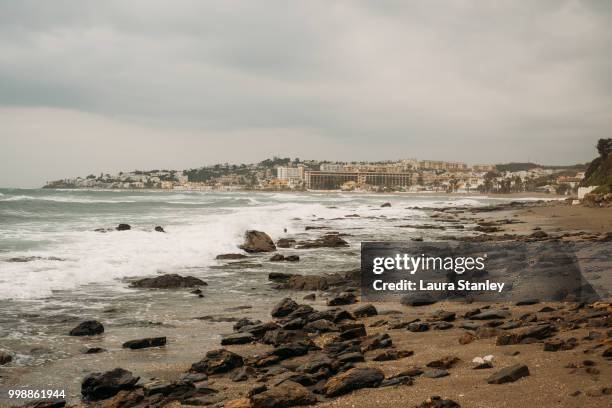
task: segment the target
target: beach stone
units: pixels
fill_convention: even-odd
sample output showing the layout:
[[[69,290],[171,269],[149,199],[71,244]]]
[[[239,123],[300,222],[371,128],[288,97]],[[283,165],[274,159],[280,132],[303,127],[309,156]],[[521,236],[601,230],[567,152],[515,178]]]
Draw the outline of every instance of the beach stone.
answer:
[[[116,228],[117,231],[122,231],[131,230],[131,226],[129,224],[121,223]]]
[[[272,252],[276,250],[276,247],[269,235],[264,232],[253,230],[248,230],[245,232],[244,243],[239,247],[247,252],[253,253],[258,252]]]
[[[509,345],[527,343],[539,340],[542,340],[552,336],[556,332],[556,328],[549,324],[544,324],[525,328],[513,333],[505,333],[498,336],[497,339],[496,344],[501,346],[505,345]]]
[[[356,297],[353,293],[347,292],[343,292],[337,296],[329,300],[328,299],[327,305],[330,306],[334,306],[347,305],[352,304],[356,302]]]
[[[414,355],[414,351],[408,350],[386,350],[377,355],[373,359],[373,361],[392,361],[401,359],[409,357]]]
[[[378,312],[374,305],[370,304],[366,304],[360,306],[354,310],[353,311],[353,315],[356,317],[365,317],[374,316],[378,314]]]
[[[413,322],[408,325],[407,330],[413,332],[424,332],[429,330],[431,326],[427,323],[421,322]]]
[[[187,288],[199,286],[207,286],[206,282],[198,278],[191,276],[181,276],[177,274],[166,274],[156,277],[139,279],[131,283],[130,287],[137,288],[169,289],[180,288]]]
[[[451,323],[443,321],[434,325],[434,329],[437,330],[448,330],[454,327],[455,326]]]
[[[399,300],[402,305],[414,307],[425,306],[433,304],[438,302],[430,296],[425,294],[419,295],[408,295],[404,296]]]
[[[346,278],[342,274],[320,275],[306,275],[292,274],[285,280],[280,282],[279,288],[282,289],[298,290],[303,291],[322,291],[346,282]]]
[[[377,334],[371,335],[364,338],[361,343],[361,348],[362,352],[365,352],[377,349],[387,348],[392,346],[392,340],[388,333],[381,333]]]
[[[235,368],[243,366],[244,362],[241,356],[225,349],[218,349],[207,352],[205,358],[198,362],[193,364],[191,368],[191,372],[204,373],[209,374],[207,375],[218,374],[228,372]]]
[[[310,294],[306,295],[303,297],[303,301],[304,300],[314,301],[316,298],[316,294],[312,293]]]
[[[330,321],[322,319],[320,319],[313,322],[309,322],[303,327],[304,331],[311,333],[323,333],[333,331],[338,331],[337,325]]]
[[[326,369],[331,369],[332,361],[331,359],[325,356],[321,356],[311,360],[297,367],[296,371],[306,373],[313,374],[321,370]]]
[[[436,320],[447,322],[451,322],[455,320],[456,316],[457,315],[453,312],[442,310],[438,310],[433,313],[432,317],[435,321]]]
[[[181,375],[180,380],[183,381],[194,383],[196,383],[208,380],[208,376],[206,374],[202,373],[192,373],[188,372]]]
[[[426,364],[426,366],[432,368],[445,369],[449,369],[453,367],[456,363],[460,361],[460,359],[454,356],[446,356],[440,359],[434,360]]]
[[[300,259],[301,258],[297,255],[289,255],[285,257],[285,261],[290,262],[298,262]]]
[[[556,339],[552,339],[544,342],[544,346],[543,351],[553,352],[563,350],[565,351],[574,349],[578,345],[576,338],[571,338],[567,340]]]
[[[530,375],[529,370],[527,366],[523,364],[517,364],[512,366],[504,368],[497,372],[491,375],[486,381],[490,384],[501,384],[510,382],[514,382],[523,377]]]
[[[348,242],[343,239],[337,234],[333,234],[329,233],[318,239],[309,241],[300,241],[296,246],[297,249],[299,249],[326,248],[324,247],[331,248],[345,247],[349,246]]]
[[[292,381],[286,381],[277,386],[269,388],[264,391],[251,396],[250,399],[252,408],[281,408],[316,404],[317,400],[315,396],[303,386]]]
[[[276,246],[280,248],[290,248],[296,245],[296,240],[294,239],[286,238],[282,238],[277,241]]]
[[[464,345],[468,344],[475,340],[476,337],[472,333],[468,332],[464,332],[459,338],[458,340],[459,344]]]
[[[381,208],[390,207],[391,207],[391,203],[387,202],[386,202],[382,204],[381,207]]]
[[[240,333],[235,333],[224,336],[221,340],[221,345],[232,345],[247,344],[255,341],[255,337],[251,333],[247,332],[238,332]]]
[[[413,383],[412,377],[408,376],[401,376],[397,375],[386,379],[381,382],[380,387],[385,387],[403,385],[412,385]]]
[[[159,394],[167,397],[179,399],[187,398],[193,396],[196,392],[196,388],[193,383],[184,381],[169,381],[158,380],[142,385],[146,396],[149,396]]]
[[[445,377],[449,375],[449,371],[442,369],[433,369],[429,370],[426,370],[422,375],[425,377],[434,379],[439,378]]]
[[[472,320],[487,320],[500,319],[504,319],[510,316],[510,312],[502,310],[496,310],[490,309],[478,313],[468,317]]]
[[[286,318],[290,320],[298,318],[303,318],[305,319],[311,314],[315,311],[312,306],[308,305],[299,305],[296,309],[291,312]]]
[[[357,338],[362,337],[366,335],[366,329],[364,324],[360,323],[349,323],[341,326],[340,327],[341,332],[339,337],[344,340],[348,340]]]
[[[0,365],[4,365],[10,363],[12,360],[12,356],[6,352],[2,351],[0,351]]]
[[[282,359],[286,359],[299,356],[306,355],[309,350],[309,344],[302,342],[296,342],[292,343],[289,343],[278,346],[270,353]]]
[[[384,374],[380,369],[367,367],[369,368],[352,368],[345,372],[337,375],[328,380],[323,389],[326,396],[331,397],[342,395],[357,389],[378,387],[384,379]]]
[[[166,346],[167,341],[167,337],[155,337],[153,338],[147,338],[139,339],[128,341],[122,344],[122,348],[137,349]]]
[[[243,254],[235,253],[230,253],[226,254],[223,254],[217,255],[215,259],[218,260],[238,260],[247,258],[248,256]]]
[[[81,323],[71,330],[69,333],[70,336],[88,336],[100,334],[104,332],[104,326],[99,322],[95,320],[88,320],[90,321],[85,321]]]
[[[456,402],[452,400],[448,399],[444,399],[439,396],[433,396],[428,399],[417,406],[416,408],[460,408],[460,405]]]
[[[299,307],[297,303],[290,298],[284,298],[274,306],[271,312],[271,317],[284,317],[288,315]]]
[[[140,377],[134,377],[131,372],[120,368],[115,369],[104,373],[92,373],[85,377],[81,385],[81,394],[83,399],[91,401],[106,399],[114,396],[120,391],[133,389],[135,385],[138,381]]]
[[[157,232],[160,232],[165,233],[165,229],[164,231],[163,227],[159,226],[157,226],[153,229]]]
[[[289,273],[279,272],[271,272],[268,274],[268,278],[270,281],[277,282],[285,282],[295,275]]]
[[[269,261],[274,262],[280,262],[285,260],[285,256],[281,254],[274,254],[273,256],[269,258]]]
[[[86,354],[95,354],[103,352],[107,351],[106,350],[106,349],[98,347],[85,347],[81,349],[81,353]]]
[[[612,347],[608,347],[607,349],[603,351],[602,356],[606,358],[608,358],[612,357]]]
[[[243,366],[234,372],[230,375],[230,379],[234,382],[238,382],[245,381],[250,377],[251,377],[255,376],[256,372],[254,368],[246,366]]]

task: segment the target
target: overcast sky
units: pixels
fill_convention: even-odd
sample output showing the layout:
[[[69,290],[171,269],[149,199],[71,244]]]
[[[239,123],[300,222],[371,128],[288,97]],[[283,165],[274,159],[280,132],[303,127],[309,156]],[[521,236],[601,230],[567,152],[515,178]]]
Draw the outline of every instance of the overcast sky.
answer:
[[[371,160],[408,158],[452,160],[481,163],[531,160],[551,164],[585,162],[595,156],[596,139],[612,136],[612,3],[603,1],[292,1],[82,1],[19,1],[0,2],[0,186],[41,186],[46,180],[120,170],[194,167],[221,162],[256,162],[273,155],[330,160]]]

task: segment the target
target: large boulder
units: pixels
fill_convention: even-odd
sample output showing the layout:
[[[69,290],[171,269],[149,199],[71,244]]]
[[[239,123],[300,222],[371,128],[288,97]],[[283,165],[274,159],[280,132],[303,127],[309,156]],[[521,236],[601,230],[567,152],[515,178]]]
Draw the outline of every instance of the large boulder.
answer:
[[[324,392],[327,397],[333,397],[345,394],[357,389],[378,387],[384,379],[384,374],[379,368],[353,368],[345,372],[337,375],[328,380],[324,387]]]
[[[271,317],[284,317],[288,315],[299,307],[297,303],[290,298],[284,298],[278,303],[274,306],[271,312]]]
[[[263,392],[255,394],[251,398],[251,408],[281,408],[316,404],[317,400],[315,396],[303,386],[292,381],[286,381],[277,386],[272,387]]]
[[[247,252],[253,253],[258,252],[272,252],[276,250],[276,247],[269,235],[264,232],[253,230],[248,230],[245,234],[245,239],[244,243],[239,247]]]
[[[104,373],[93,373],[85,377],[81,385],[81,393],[84,400],[94,401],[109,398],[114,396],[120,391],[133,389],[135,385],[138,381],[140,377],[134,377],[131,372],[120,368],[115,369]]]
[[[230,371],[235,368],[243,366],[244,362],[241,356],[225,349],[220,349],[207,352],[205,358],[198,362],[193,364],[191,368],[191,372],[196,372],[205,373],[209,375],[223,373]]]
[[[206,282],[198,278],[191,276],[181,276],[177,274],[165,274],[157,277],[140,279],[132,282],[130,286],[136,288],[172,289],[177,288],[187,288],[201,286],[207,286]]]
[[[121,223],[116,228],[117,231],[122,231],[131,230],[131,226],[129,224]]]
[[[104,332],[104,326],[99,322],[95,320],[91,320],[89,321],[85,321],[81,323],[72,329],[69,333],[70,336],[88,336],[100,334]]]
[[[300,249],[321,248],[327,247],[328,248],[332,248],[345,247],[349,246],[348,242],[343,239],[337,234],[330,233],[325,235],[322,237],[315,240],[309,241],[302,241],[297,244],[296,248]]]

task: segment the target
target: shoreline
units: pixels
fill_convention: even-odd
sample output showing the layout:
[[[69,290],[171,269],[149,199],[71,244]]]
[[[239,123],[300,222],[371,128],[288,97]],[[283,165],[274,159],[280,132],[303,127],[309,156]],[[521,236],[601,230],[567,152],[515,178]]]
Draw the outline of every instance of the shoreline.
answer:
[[[594,330],[605,336],[606,326],[584,326],[568,331],[563,327],[558,327],[563,339],[577,337],[580,347],[554,353],[542,353],[542,343],[557,337],[550,336],[528,344],[508,346],[502,349],[494,343],[502,332],[491,325],[492,336],[455,326],[444,330],[433,328],[441,321],[432,318],[436,310],[443,309],[459,315],[480,306],[511,311],[512,317],[501,319],[505,324],[519,319],[521,313],[536,314],[539,321],[551,321],[550,316],[562,316],[563,322],[593,308],[572,310],[574,304],[565,302],[545,302],[519,308],[509,303],[466,304],[442,302],[418,308],[386,302],[373,304],[378,315],[357,318],[357,323],[363,323],[369,337],[390,333],[394,347],[369,350],[361,353],[365,361],[355,360],[354,366],[382,369],[387,379],[417,365],[424,372],[428,361],[448,355],[457,356],[461,361],[445,370],[451,374],[441,378],[424,378],[420,376],[409,376],[390,388],[364,388],[342,396],[319,400],[317,407],[340,407],[361,406],[391,407],[400,404],[417,404],[433,395],[441,395],[466,406],[495,406],[523,407],[525,395],[543,407],[554,406],[568,407],[582,404],[609,401],[604,380],[612,375],[612,370],[600,356],[605,347],[590,349],[601,342],[602,337],[584,340]],[[526,203],[517,208],[507,205],[495,211],[478,212],[478,207],[453,215],[459,220],[475,222],[515,219],[523,223],[501,224],[500,231],[482,234],[493,236],[508,234],[530,235],[536,229],[552,236],[583,230],[585,234],[567,239],[588,240],[603,236],[612,229],[612,209],[591,209],[559,203]],[[251,406],[253,398],[245,398],[251,390],[261,384],[261,375],[270,389],[275,387],[275,378],[285,376],[313,357],[295,356],[265,368],[257,368],[258,374],[247,374],[245,381],[235,381],[230,378],[239,368],[227,373],[209,375],[209,380],[196,386],[217,389],[213,396],[202,396],[200,402],[219,407],[231,401],[241,408]],[[171,366],[158,362],[176,346],[171,341],[166,347],[132,351],[139,361],[135,374],[144,369],[165,382],[172,383],[188,370],[191,364],[201,359],[206,351],[196,346],[186,351],[190,361]],[[339,294],[351,289],[350,285],[319,291],[274,290],[277,297],[289,296],[298,302],[322,311],[329,309],[328,302]],[[484,381],[493,371],[518,361],[527,363],[532,375],[512,384],[490,386]],[[247,357],[272,351],[274,347],[257,341],[249,344],[218,346]],[[413,321],[418,319],[431,325],[431,330],[420,332],[389,328],[389,321]],[[494,369],[472,370],[471,358],[489,353],[495,356]],[[415,356],[379,362],[373,360],[378,354],[390,350],[412,350]],[[583,368],[565,368],[583,360],[587,354],[594,361],[597,372],[582,374]],[[336,335],[332,332],[315,335],[311,340],[320,347]],[[220,333],[227,333],[233,322],[220,322],[213,335],[216,342]],[[425,209],[433,222],[435,214],[448,214],[456,208]],[[557,395],[553,406],[549,396],[542,389],[564,389],[565,395]],[[128,354],[118,360],[125,369],[134,369],[134,360]],[[66,367],[88,358],[83,356],[63,360],[56,368]],[[253,320],[270,321],[268,306],[264,315],[261,310],[250,316]],[[339,308],[352,312],[364,305],[360,302],[351,302]],[[265,372],[282,366],[285,372],[271,376]],[[466,345],[457,342],[469,333],[474,337]],[[302,301],[302,296],[316,292],[315,300]],[[174,407],[181,406],[176,398],[165,402]],[[73,394],[68,403],[80,404]],[[505,355],[508,350],[520,352],[515,356]],[[191,330],[194,337],[198,330],[209,330],[205,327]],[[578,375],[567,375],[568,370],[577,370]],[[591,396],[599,383],[599,395]],[[539,312],[547,307],[552,308],[554,312]],[[121,394],[125,399],[137,391]],[[35,367],[15,371],[31,372]],[[287,321],[282,318],[272,319],[279,323]],[[514,396],[520,389],[521,399]],[[609,318],[610,306],[604,318]],[[158,333],[169,331],[162,327]],[[581,393],[572,397],[576,389]]]

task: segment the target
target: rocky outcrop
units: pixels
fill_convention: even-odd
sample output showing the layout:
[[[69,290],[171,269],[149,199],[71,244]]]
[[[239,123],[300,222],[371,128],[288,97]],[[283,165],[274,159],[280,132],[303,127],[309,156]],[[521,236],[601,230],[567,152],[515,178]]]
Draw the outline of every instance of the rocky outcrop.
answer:
[[[229,253],[227,254],[223,254],[217,255],[215,259],[218,260],[237,260],[247,258],[247,256],[243,254],[233,253]]]
[[[117,231],[122,231],[131,230],[132,227],[129,224],[121,223],[116,228]]]
[[[104,332],[104,326],[99,322],[95,320],[91,320],[89,321],[85,321],[81,323],[70,331],[69,334],[71,336],[88,336],[100,334]]]
[[[304,275],[294,274],[274,273],[270,273],[269,279],[279,283],[277,287],[279,289],[285,289],[307,291],[321,291],[329,289],[331,287],[341,285],[348,282],[347,278],[341,274],[323,275]]]
[[[167,337],[155,337],[153,338],[146,338],[133,340],[125,342],[122,345],[123,348],[136,349],[148,348],[165,346],[167,342]]]
[[[384,379],[384,374],[380,369],[374,368],[353,368],[345,372],[337,375],[329,379],[323,388],[325,396],[329,397],[333,397],[345,394],[357,389],[378,387]]]
[[[269,235],[264,232],[253,230],[248,230],[245,234],[245,239],[244,243],[239,247],[247,252],[253,253],[262,252],[272,252],[276,250],[276,247]]]
[[[201,286],[207,286],[206,282],[198,278],[191,276],[181,276],[177,274],[167,274],[156,277],[140,279],[135,281],[130,284],[130,287],[137,288],[164,289],[187,288]]]
[[[298,308],[298,304],[290,298],[284,298],[278,303],[274,306],[271,312],[271,317],[285,317]]]
[[[295,246],[296,245],[296,241],[295,239],[287,238],[282,238],[277,241],[276,246],[279,248],[291,248]]]
[[[301,241],[297,243],[296,248],[300,249],[323,248],[330,248],[347,247],[349,246],[348,242],[343,239],[336,233],[325,234],[323,237],[314,240],[308,241]]]
[[[81,395],[84,400],[92,401],[110,398],[114,396],[119,392],[123,390],[132,390],[140,377],[134,377],[131,372],[120,368],[115,369],[104,373],[93,373],[84,378],[81,385]]]

